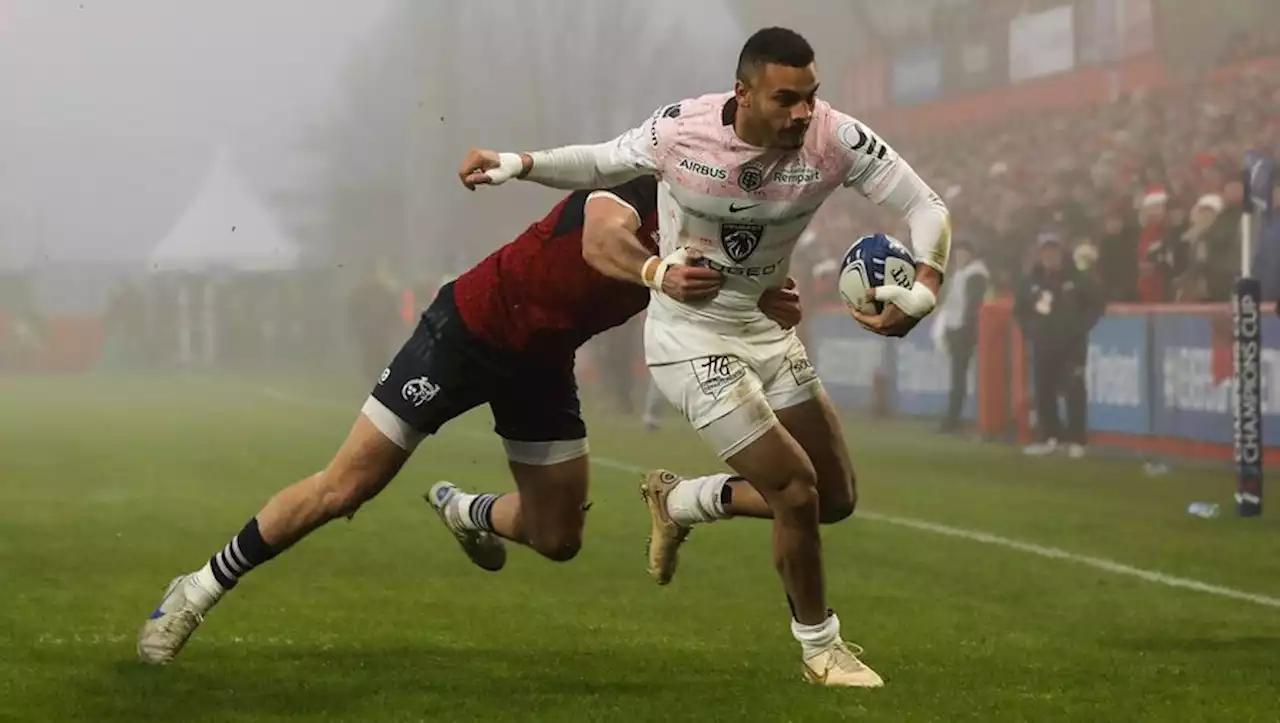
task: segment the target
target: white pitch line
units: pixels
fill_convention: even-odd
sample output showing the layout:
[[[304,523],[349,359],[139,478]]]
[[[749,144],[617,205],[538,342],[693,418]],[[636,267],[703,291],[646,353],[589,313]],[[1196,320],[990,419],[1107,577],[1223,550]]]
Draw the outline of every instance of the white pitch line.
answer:
[[[923,520],[860,511],[856,514],[862,518],[933,533],[1006,548],[1043,557],[1067,561],[1106,572],[1138,578],[1150,582],[1170,587],[1186,589],[1274,608],[1280,608],[1280,598],[1240,590],[1167,574],[1158,571],[1139,568],[1104,558],[1076,554],[1063,550],[1020,541],[982,532],[938,524]]]
[[[894,516],[860,510],[855,514],[859,518],[1005,548],[1052,559],[1063,560],[1110,573],[1138,578],[1150,582],[1170,587],[1186,589],[1280,609],[1280,598],[1267,596],[1171,575],[1157,571],[1139,568],[1108,559],[1077,554],[1068,551],[1020,541],[984,532],[949,526],[918,519]],[[604,457],[592,456],[591,461],[595,465],[630,474],[643,474],[647,469],[629,463]]]
[[[944,525],[924,520],[860,510],[856,513],[859,518],[1008,549],[1047,558],[1060,560],[1114,574],[1136,578],[1164,586],[1195,591],[1216,596],[1280,609],[1280,598],[1240,590],[1167,574],[1154,570],[1139,568],[1105,558],[1083,555],[1064,550],[1021,541],[980,531]],[[593,465],[629,474],[644,474],[649,469],[631,463],[592,454],[590,460]],[[336,407],[336,403],[298,398],[273,389],[266,389],[263,393],[272,398],[294,405]],[[467,437],[488,438],[489,434],[467,431]]]

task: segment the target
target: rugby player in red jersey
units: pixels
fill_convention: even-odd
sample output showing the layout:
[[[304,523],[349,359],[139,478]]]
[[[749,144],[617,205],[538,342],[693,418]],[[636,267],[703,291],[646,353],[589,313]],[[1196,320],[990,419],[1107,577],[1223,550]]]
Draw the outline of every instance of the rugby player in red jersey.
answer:
[[[481,404],[489,404],[518,492],[501,495],[467,495],[445,482],[433,487],[427,498],[473,561],[484,569],[499,570],[506,562],[504,539],[529,546],[551,560],[568,561],[580,550],[588,485],[587,444],[574,375],[574,351],[594,335],[621,324],[648,307],[651,288],[676,299],[695,302],[715,297],[722,283],[719,272],[693,265],[663,266],[629,282],[603,275],[585,260],[620,242],[650,246],[636,251],[644,258],[656,252],[657,182],[651,178],[641,178],[604,191],[577,191],[560,202],[547,216],[440,291],[412,335],[383,373],[338,453],[322,471],[278,492],[244,528],[199,570],[176,577],[140,632],[138,654],[145,663],[167,663],[176,656],[213,606],[243,576],[331,520],[351,516],[394,478],[418,444],[452,419]],[[777,289],[761,298],[760,308],[781,326],[792,327],[800,320],[797,295]]]

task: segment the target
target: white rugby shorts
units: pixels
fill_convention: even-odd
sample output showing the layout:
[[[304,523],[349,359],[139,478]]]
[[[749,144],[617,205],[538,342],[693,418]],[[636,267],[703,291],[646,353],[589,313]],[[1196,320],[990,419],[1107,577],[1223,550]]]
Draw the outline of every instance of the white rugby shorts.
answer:
[[[651,314],[645,325],[646,359],[655,384],[671,404],[676,407],[722,459],[728,459],[758,439],[777,423],[775,412],[816,398],[822,385],[795,330],[781,330],[774,324],[762,331],[732,336],[716,332],[690,321],[657,319]]]

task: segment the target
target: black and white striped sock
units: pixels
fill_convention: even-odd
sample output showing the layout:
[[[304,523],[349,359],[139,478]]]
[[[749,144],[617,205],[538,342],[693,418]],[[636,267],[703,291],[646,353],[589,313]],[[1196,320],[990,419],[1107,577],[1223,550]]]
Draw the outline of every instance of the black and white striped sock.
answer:
[[[482,494],[473,496],[469,495],[461,500],[463,522],[463,526],[470,529],[489,532],[493,532],[492,511],[493,507],[499,496],[492,494]]]
[[[237,536],[209,560],[208,566],[214,577],[224,590],[229,590],[237,584],[238,579],[275,556],[275,551],[263,540],[256,517],[251,519]]]

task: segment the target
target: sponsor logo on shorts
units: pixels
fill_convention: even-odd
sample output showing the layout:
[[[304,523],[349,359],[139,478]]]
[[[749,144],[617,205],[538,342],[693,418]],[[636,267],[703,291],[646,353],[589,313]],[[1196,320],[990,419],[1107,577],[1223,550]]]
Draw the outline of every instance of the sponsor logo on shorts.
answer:
[[[720,229],[721,244],[727,256],[733,261],[740,264],[748,259],[753,254],[760,244],[765,228],[762,224],[742,223],[721,223]]]
[[[726,180],[728,176],[728,171],[724,168],[710,165],[687,158],[682,158],[678,165],[679,168],[692,174],[722,181]]]
[[[390,367],[384,369],[380,376],[378,384],[380,385],[386,382],[390,376],[391,372]]]
[[[790,371],[798,387],[813,381],[817,377],[816,372],[812,363],[807,356],[803,354],[799,354],[788,359]]]
[[[427,377],[423,376],[406,382],[402,389],[402,397],[416,408],[434,399],[441,390],[440,386],[429,381]]]
[[[703,393],[713,398],[717,398],[727,389],[743,379],[746,375],[746,366],[739,358],[732,356],[710,356],[691,361],[695,376]]]
[[[743,190],[749,192],[755,191],[763,185],[764,179],[764,170],[760,163],[750,162],[740,167],[739,171],[738,182],[739,187]]]

